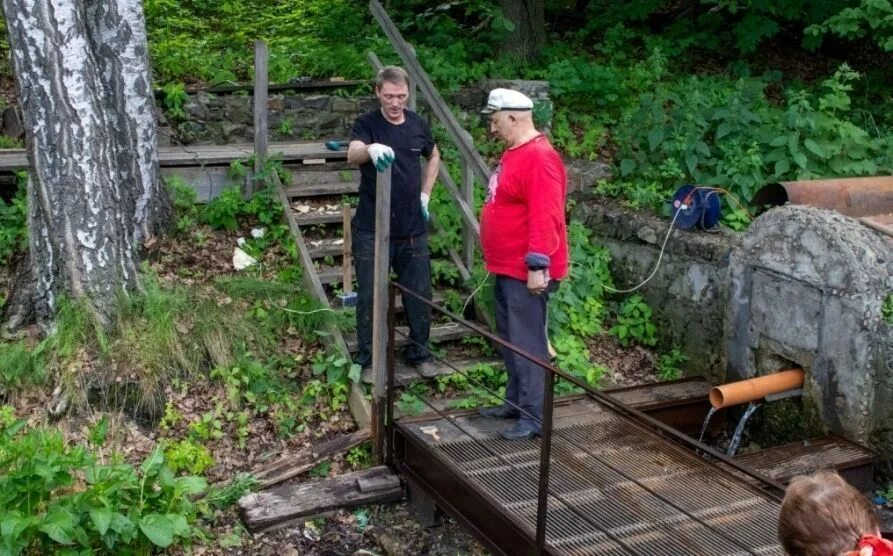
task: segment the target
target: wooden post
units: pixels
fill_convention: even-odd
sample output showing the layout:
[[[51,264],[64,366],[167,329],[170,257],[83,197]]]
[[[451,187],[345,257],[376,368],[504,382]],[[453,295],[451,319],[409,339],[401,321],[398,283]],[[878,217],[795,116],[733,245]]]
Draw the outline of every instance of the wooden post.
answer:
[[[352,241],[351,218],[351,205],[345,205],[342,207],[343,223],[343,228],[342,273],[343,280],[342,289],[344,295],[352,293]]]
[[[392,168],[388,167],[384,172],[377,172],[376,197],[376,207],[374,263],[372,333],[373,408],[373,419],[372,428],[374,457],[379,464],[384,464],[386,457],[384,450],[385,430],[385,420],[387,400],[388,300],[388,279],[390,267],[390,229]]]
[[[474,261],[475,246],[478,240],[475,232],[467,222],[463,220],[462,225],[463,257],[465,266],[470,272],[473,267]],[[470,164],[462,164],[462,187],[461,194],[469,207],[474,207],[474,192],[473,188],[474,180],[474,171]]]
[[[417,110],[417,86],[414,80],[410,79],[409,95],[407,103],[407,106],[411,111],[416,112]],[[416,58],[416,53],[415,48],[411,45],[409,45],[409,48],[413,57]]]
[[[254,96],[254,153],[255,157],[254,166],[254,176],[261,174],[267,157],[268,125],[268,50],[265,42],[258,40],[255,44],[255,73]],[[250,179],[247,190],[248,195],[252,195],[257,189],[256,179]]]

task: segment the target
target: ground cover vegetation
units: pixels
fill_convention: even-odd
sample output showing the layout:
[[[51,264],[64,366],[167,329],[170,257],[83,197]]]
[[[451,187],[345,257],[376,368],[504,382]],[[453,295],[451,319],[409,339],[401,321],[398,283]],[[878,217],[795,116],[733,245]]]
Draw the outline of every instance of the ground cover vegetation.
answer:
[[[55,333],[43,338],[34,332],[0,344],[0,424],[0,519],[5,531],[0,553],[61,551],[140,555],[171,546],[197,544],[250,548],[237,526],[231,504],[252,482],[238,474],[287,446],[294,448],[353,426],[345,410],[349,380],[358,369],[327,347],[320,332],[331,319],[347,330],[352,317],[322,311],[299,287],[301,272],[275,196],[266,189],[247,202],[232,188],[207,205],[199,205],[190,186],[173,179],[168,183],[177,212],[173,234],[154,247],[145,266],[143,292],[121,300],[120,318],[112,329],[102,329],[77,304],[63,303]],[[893,47],[893,8],[888,0],[788,2],[710,0],[681,2],[545,1],[547,40],[534,60],[494,56],[514,26],[494,1],[391,0],[387,8],[441,91],[451,92],[485,77],[546,79],[551,83],[552,104],[536,106],[537,119],[550,122],[550,139],[568,157],[610,162],[615,176],[597,188],[633,206],[659,210],[682,183],[717,186],[745,202],[762,183],[787,179],[877,174],[893,171],[889,69]],[[169,117],[182,118],[187,86],[251,80],[251,43],[259,38],[269,41],[272,82],[333,77],[368,79],[364,50],[375,50],[385,63],[400,63],[365,9],[350,0],[283,2],[145,0],[154,75]],[[558,366],[595,386],[614,381],[599,338],[649,351],[658,377],[679,377],[686,358],[674,345],[654,349],[660,335],[641,296],[612,297],[608,252],[591,242],[586,228],[571,222],[572,276],[554,297],[550,310],[550,335]],[[409,387],[400,401],[401,411],[424,410],[423,398],[452,397],[455,408],[496,402],[506,381],[503,369],[481,364],[466,372]],[[25,197],[20,192],[0,202],[0,261],[7,266],[27,242]],[[431,241],[432,252],[441,255],[461,242],[459,215],[439,187],[430,207],[442,230]],[[369,450],[364,446],[313,470],[319,476],[369,464]],[[231,256],[237,236],[259,264],[241,274],[232,271]],[[723,223],[738,230],[748,225],[749,214],[729,198],[724,203]],[[487,137],[484,122],[473,122],[472,132],[485,157],[496,158],[502,147]],[[440,261],[433,270],[439,286],[460,286],[458,269]],[[487,306],[489,284],[478,262],[468,287],[483,285],[473,302]],[[459,157],[441,130],[436,130],[447,163],[458,177]],[[361,512],[339,517],[351,529],[362,530],[371,517]],[[468,298],[453,291],[447,297],[448,309],[461,314]],[[96,383],[83,384],[78,371],[88,367],[105,369]],[[64,436],[46,412],[67,413]],[[126,407],[136,425],[104,410]],[[243,177],[247,161],[233,166],[234,183]],[[483,353],[495,354],[487,344],[467,341]],[[4,300],[6,276],[0,276],[0,308]],[[893,321],[893,304],[885,303],[884,316]],[[476,188],[476,204],[483,202],[483,188]],[[574,390],[560,380],[561,393]],[[0,38],[4,60],[9,46]],[[11,76],[3,65],[0,79]]]

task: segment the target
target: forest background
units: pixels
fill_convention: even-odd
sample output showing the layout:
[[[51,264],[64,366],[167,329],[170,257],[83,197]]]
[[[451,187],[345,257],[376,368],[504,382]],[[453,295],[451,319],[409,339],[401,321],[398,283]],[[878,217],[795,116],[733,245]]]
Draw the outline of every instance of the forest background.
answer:
[[[329,317],[298,286],[301,272],[279,207],[268,191],[245,201],[234,190],[198,207],[185,184],[171,183],[177,218],[174,231],[144,268],[144,291],[121,301],[120,317],[112,330],[100,328],[75,304],[62,304],[54,334],[32,333],[0,341],[0,448],[0,521],[9,553],[53,545],[151,550],[176,544],[245,545],[249,542],[229,507],[253,482],[242,473],[274,451],[296,448],[353,428],[345,403],[351,363],[330,350],[318,332]],[[748,200],[759,186],[777,180],[884,174],[893,172],[893,4],[886,0],[813,1],[657,0],[614,2],[591,0],[462,0],[434,3],[423,0],[391,0],[386,7],[440,91],[450,92],[487,78],[549,80],[552,103],[537,107],[537,118],[551,120],[550,137],[565,157],[610,163],[614,177],[596,185],[601,194],[622,198],[627,205],[661,211],[673,191],[685,182],[728,189],[722,223],[740,231],[750,222],[747,212],[728,199]],[[385,63],[400,63],[363,3],[350,0],[145,0],[153,75],[169,117],[176,119],[188,87],[252,81],[252,42],[263,38],[270,47],[270,82],[320,78],[369,79],[365,51],[374,50]],[[611,283],[606,252],[588,241],[587,231],[572,223],[571,238],[578,279],[557,297],[553,337],[562,367],[597,385],[607,371],[592,355],[590,337],[606,333],[621,344],[655,348],[660,336],[641,297],[608,297],[602,286]],[[0,201],[0,261],[5,268],[27,245],[23,185],[14,197]],[[126,416],[89,409],[97,369],[110,381],[139,384],[135,394],[123,394]],[[231,252],[234,240],[258,225],[269,228],[266,237],[250,239],[246,249],[263,264],[240,275],[224,264],[198,262]],[[370,464],[365,446],[314,470],[320,476]],[[662,378],[678,376],[685,356],[672,346],[660,346],[656,368]],[[0,40],[0,82],[5,104],[16,103],[5,38]],[[486,401],[483,392],[453,378],[439,381],[432,388],[441,392],[468,389],[467,406]],[[479,122],[471,131],[484,156],[494,157],[500,149]],[[504,372],[481,367],[472,376],[497,389],[504,383]],[[73,416],[65,427],[27,427],[56,421],[45,408]],[[0,308],[12,277],[0,270]],[[351,527],[366,526],[369,514],[349,514]],[[401,402],[410,411],[421,393],[407,392]],[[541,17],[518,19],[519,6]],[[434,211],[446,214],[445,198],[437,198]],[[348,330],[351,318],[340,315],[335,324]],[[360,88],[350,94],[369,95],[372,88]],[[456,280],[442,268],[440,280]],[[447,144],[446,161],[457,163]],[[5,138],[2,146],[22,146]]]

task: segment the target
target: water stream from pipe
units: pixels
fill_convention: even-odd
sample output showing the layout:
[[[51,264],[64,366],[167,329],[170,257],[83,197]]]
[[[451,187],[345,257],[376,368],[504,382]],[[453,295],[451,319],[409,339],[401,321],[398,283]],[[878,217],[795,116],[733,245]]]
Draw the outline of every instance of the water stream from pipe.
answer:
[[[718,410],[715,407],[711,407],[707,414],[703,423],[701,431],[697,442],[703,442],[703,439],[708,427],[710,420],[714,414]]]
[[[726,455],[730,457],[734,456],[740,442],[746,423],[755,411],[760,407],[761,403],[759,402],[750,402],[744,413],[739,421],[730,443],[728,447]]]

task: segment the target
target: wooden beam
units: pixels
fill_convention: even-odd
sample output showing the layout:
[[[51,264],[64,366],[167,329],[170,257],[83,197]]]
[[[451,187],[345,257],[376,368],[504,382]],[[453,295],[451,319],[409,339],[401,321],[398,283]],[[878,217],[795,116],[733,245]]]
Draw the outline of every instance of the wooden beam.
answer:
[[[326,442],[321,443],[294,454],[284,456],[252,473],[255,478],[259,481],[258,490],[266,489],[310,470],[322,461],[326,460],[337,454],[347,451],[369,440],[371,436],[369,429],[362,429],[347,435],[340,436]]]
[[[261,175],[267,158],[268,126],[268,50],[265,41],[256,40],[254,47],[255,53],[254,68],[255,72],[254,103],[254,175],[249,180],[247,194],[252,195],[257,189],[256,176]]]
[[[381,466],[332,478],[292,485],[282,486],[265,491],[251,493],[241,498],[238,503],[242,519],[249,531],[255,534],[276,529],[339,509],[372,504],[390,503],[402,499],[403,494],[399,478],[385,466]],[[359,486],[366,488],[365,493]]]
[[[401,59],[412,80],[416,84],[432,110],[444,126],[459,149],[464,160],[469,163],[481,183],[488,184],[490,171],[475,147],[463,134],[463,129],[413,54],[412,48],[404,39],[378,0],[370,0],[369,5],[372,13],[389,39],[393,47]]]
[[[374,458],[380,465],[385,459],[384,449],[386,400],[387,354],[388,330],[387,326],[388,308],[388,279],[390,268],[390,233],[392,168],[389,167],[382,172],[377,172],[374,265],[372,331],[372,366],[374,378],[373,385],[373,420],[372,425]]]

